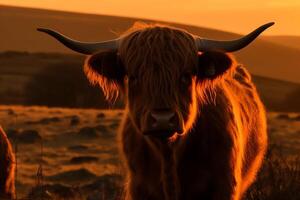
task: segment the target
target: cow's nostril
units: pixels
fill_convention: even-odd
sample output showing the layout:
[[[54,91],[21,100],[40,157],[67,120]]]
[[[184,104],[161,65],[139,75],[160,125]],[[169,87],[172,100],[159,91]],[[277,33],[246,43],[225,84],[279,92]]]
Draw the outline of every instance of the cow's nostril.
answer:
[[[148,120],[148,123],[151,124],[151,125],[153,128],[157,126],[157,118],[155,116],[155,114],[154,116],[151,112]]]
[[[176,125],[178,122],[178,117],[179,116],[175,115],[175,112],[174,115],[170,118],[169,123],[172,125]]]

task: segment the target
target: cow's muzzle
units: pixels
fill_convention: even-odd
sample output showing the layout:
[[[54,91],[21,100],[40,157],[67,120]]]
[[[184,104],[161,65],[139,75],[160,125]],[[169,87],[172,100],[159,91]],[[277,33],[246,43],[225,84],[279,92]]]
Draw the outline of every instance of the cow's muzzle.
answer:
[[[163,138],[167,138],[171,137],[176,133],[180,134],[183,133],[183,122],[180,117],[178,113],[170,109],[161,109],[159,110],[152,110],[146,117],[146,122],[144,127],[142,131],[144,135],[154,136],[156,137]]]

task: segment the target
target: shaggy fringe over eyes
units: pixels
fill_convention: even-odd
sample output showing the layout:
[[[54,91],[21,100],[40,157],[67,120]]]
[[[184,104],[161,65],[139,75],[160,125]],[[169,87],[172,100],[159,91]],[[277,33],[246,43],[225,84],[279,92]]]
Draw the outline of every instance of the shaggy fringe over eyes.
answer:
[[[117,82],[117,81],[109,79],[106,77],[98,73],[90,64],[91,60],[93,59],[92,56],[89,56],[85,61],[84,68],[84,72],[86,75],[89,81],[92,85],[99,85],[102,90],[106,100],[110,102],[111,103],[115,103],[119,95],[119,85]]]
[[[160,100],[167,104],[174,101],[179,93],[178,81],[184,73],[191,72],[195,70],[197,63],[197,50],[194,39],[191,34],[183,30],[159,24],[150,24],[136,23],[130,30],[124,33],[123,39],[119,50],[120,56],[128,74],[136,77],[139,91],[146,91],[148,99],[155,99],[162,97],[165,97]]]

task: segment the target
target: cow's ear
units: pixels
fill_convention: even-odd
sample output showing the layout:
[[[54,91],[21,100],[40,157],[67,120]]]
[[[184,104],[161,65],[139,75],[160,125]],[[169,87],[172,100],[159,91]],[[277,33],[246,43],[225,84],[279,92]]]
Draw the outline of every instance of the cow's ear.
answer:
[[[233,57],[230,55],[223,52],[215,51],[210,51],[208,52],[199,53],[198,56],[198,64],[197,75],[198,79],[203,80],[212,80],[221,76],[231,69],[235,62]]]
[[[107,51],[101,52],[95,54],[88,57],[85,62],[84,71],[87,77],[92,84],[98,84],[102,89],[106,98],[109,100],[116,98],[119,92],[120,88],[123,88],[125,73],[125,69],[122,63],[117,51]]]

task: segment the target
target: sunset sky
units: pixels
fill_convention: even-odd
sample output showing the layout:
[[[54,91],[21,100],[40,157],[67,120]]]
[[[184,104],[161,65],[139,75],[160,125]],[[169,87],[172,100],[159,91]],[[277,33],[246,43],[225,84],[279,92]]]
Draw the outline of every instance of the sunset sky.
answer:
[[[88,1],[76,0],[69,1],[63,0],[0,0],[0,5],[9,5],[49,9],[78,12],[122,16],[145,18],[158,20],[169,21],[208,27],[240,33],[244,33],[261,24],[272,21],[276,21],[276,26],[273,27],[271,31],[266,32],[266,34],[273,35],[300,35],[300,0],[213,0],[208,1],[192,0],[174,0],[172,1],[160,0],[86,0]]]

